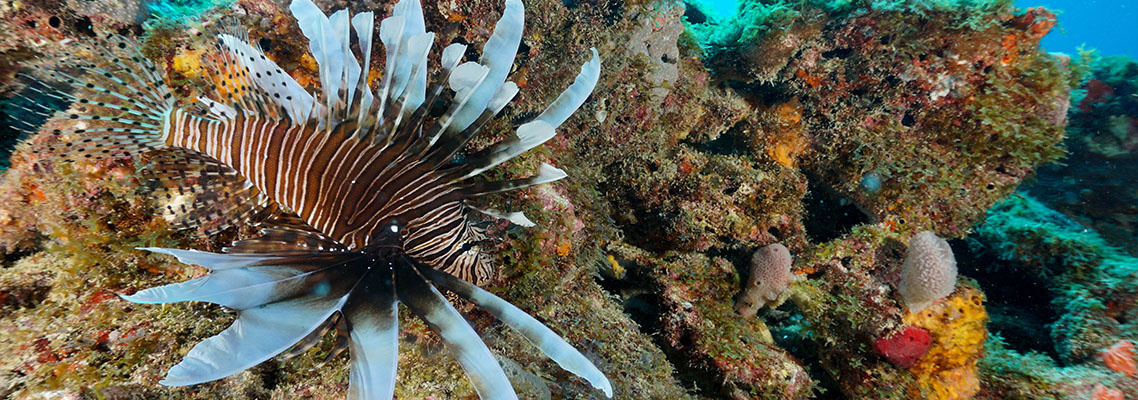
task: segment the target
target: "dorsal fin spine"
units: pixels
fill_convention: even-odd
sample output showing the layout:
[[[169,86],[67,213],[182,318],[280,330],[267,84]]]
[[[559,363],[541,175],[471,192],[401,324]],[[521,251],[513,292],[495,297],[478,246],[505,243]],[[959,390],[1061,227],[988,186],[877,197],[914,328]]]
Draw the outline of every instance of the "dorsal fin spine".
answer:
[[[352,18],[352,24],[359,40],[358,41],[363,58],[361,65],[361,71],[355,89],[359,97],[359,101],[356,105],[357,120],[357,124],[361,127],[360,131],[366,131],[370,126],[367,122],[373,98],[369,85],[370,63],[372,48],[372,41],[374,26],[374,15],[370,12],[365,12],[357,15]]]

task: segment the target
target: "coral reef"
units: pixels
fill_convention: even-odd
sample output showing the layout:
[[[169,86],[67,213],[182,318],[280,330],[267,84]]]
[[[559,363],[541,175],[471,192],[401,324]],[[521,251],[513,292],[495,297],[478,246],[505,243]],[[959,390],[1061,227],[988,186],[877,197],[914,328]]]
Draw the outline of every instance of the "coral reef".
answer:
[[[674,1],[527,1],[527,27],[511,79],[526,90],[485,130],[504,136],[537,114],[576,73],[567,58],[596,46],[603,60],[603,75],[592,97],[551,142],[495,172],[491,179],[524,177],[542,162],[554,162],[574,178],[523,192],[492,206],[526,212],[539,227],[488,226],[497,242],[487,245],[502,270],[484,287],[540,319],[586,354],[613,382],[617,398],[718,398],[1027,399],[1138,396],[1138,381],[1100,362],[1099,351],[1138,336],[1135,260],[1076,223],[1013,190],[1039,165],[1060,157],[1072,76],[1080,67],[1038,51],[1038,42],[1056,20],[1044,9],[1015,10],[1008,1],[916,2],[860,1],[747,1],[741,20],[695,22],[698,10]],[[160,387],[155,382],[194,343],[219,331],[233,319],[224,309],[200,304],[137,308],[112,296],[204,274],[133,250],[144,245],[215,250],[251,233],[248,226],[233,227],[208,240],[189,240],[156,217],[133,173],[141,159],[69,164],[47,161],[23,145],[0,180],[0,250],[0,393],[16,398],[77,396],[115,398],[342,398],[349,378],[344,362],[321,362],[334,346],[332,337],[295,358],[272,361],[228,379],[186,389]],[[0,45],[1,94],[21,91],[13,78],[21,62],[97,30],[141,37],[146,55],[165,68],[177,96],[190,100],[207,87],[200,57],[211,44],[204,33],[223,16],[236,16],[272,59],[304,85],[313,85],[317,65],[303,54],[304,40],[279,3],[267,0],[157,4],[145,22],[93,13],[85,26],[67,2],[49,2],[2,10]],[[598,395],[529,348],[523,339],[478,310],[460,306],[528,398],[591,398]],[[409,322],[401,339],[398,398],[474,398],[474,391],[425,325]],[[922,230],[949,239],[961,271],[950,295],[918,312],[908,313],[900,292],[907,241]],[[786,302],[741,319],[734,296],[751,278],[752,251],[777,242],[796,255]],[[500,11],[499,0],[428,3],[424,12],[440,43],[483,41]],[[1006,318],[1034,313],[1006,305],[1014,290],[1045,294],[1056,312],[1036,332],[1015,331]],[[1101,87],[1081,100],[1095,113],[1121,100]],[[351,7],[387,15],[392,1],[362,1]],[[369,69],[379,77],[384,60],[378,54]],[[482,149],[494,139],[480,138],[469,146]],[[325,9],[344,7],[343,1],[323,1]],[[1121,84],[1100,77],[1117,94]]]
[[[1138,189],[1119,177],[1138,176],[1138,96],[1138,62],[1127,57],[1119,56],[1096,60],[1092,54],[1084,54],[1080,61],[1071,61],[1084,71],[1085,82],[1076,92],[1067,130],[1069,136],[1065,141],[1069,154],[1063,161],[1063,165],[1052,165],[1041,168],[1034,182],[1028,185],[1028,192],[1047,205],[1096,230],[1112,245],[1123,249],[1133,255],[1138,255]]]
[[[1108,243],[1100,236],[1027,195],[1011,196],[993,208],[985,221],[967,241],[967,255],[958,254],[961,265],[974,266],[960,271],[979,280],[988,296],[992,318],[990,328],[997,337],[988,343],[989,356],[981,360],[981,380],[987,388],[981,394],[981,398],[1089,398],[1096,382],[1105,386],[1097,392],[1110,394],[1117,389],[1129,397],[1138,394],[1138,380],[1124,373],[1126,356],[1126,343],[1137,334],[1134,319],[1138,310],[1138,289],[1132,284],[1138,273],[1138,260]],[[1017,393],[1015,397],[991,397],[1002,393]],[[1111,361],[1105,363],[1101,352],[1109,353]],[[1117,361],[1120,372],[1109,365]]]
[[[1062,140],[1068,89],[1067,71],[1058,59],[1037,52],[1037,41],[1054,25],[1054,16],[1041,8],[1016,16],[1007,2],[946,2],[944,7],[930,7],[921,2],[899,2],[860,9],[855,3],[832,10],[837,3],[814,6],[808,1],[796,6],[782,2],[748,2],[744,7],[764,10],[755,14],[744,13],[745,35],[725,45],[717,35],[703,40],[710,49],[739,49],[722,54],[713,50],[720,79],[740,78],[763,104],[773,108],[785,104],[796,109],[804,134],[793,135],[806,144],[804,169],[853,202],[872,220],[930,229],[945,237],[961,237],[988,207],[1012,191],[1040,163],[1056,159],[1063,151],[1056,145]],[[788,148],[785,113],[767,113],[763,126],[764,139]],[[878,180],[873,191],[863,190],[860,183],[868,173]]]

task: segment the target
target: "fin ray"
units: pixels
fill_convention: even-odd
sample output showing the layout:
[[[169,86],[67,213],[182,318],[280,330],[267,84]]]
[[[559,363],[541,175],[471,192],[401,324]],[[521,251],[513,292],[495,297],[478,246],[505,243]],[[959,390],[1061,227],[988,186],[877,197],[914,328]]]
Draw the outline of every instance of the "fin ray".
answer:
[[[391,282],[391,274],[381,274],[377,272],[366,277],[356,292],[350,298],[344,308],[344,313],[351,322],[350,335],[351,366],[348,398],[361,400],[384,399],[392,399],[396,379],[399,327],[395,290]]]
[[[221,162],[201,153],[186,150],[177,152],[171,151],[156,155],[140,172],[151,188],[150,196],[155,199],[164,219],[177,230],[196,230],[198,235],[207,236],[249,219],[267,206],[270,200],[235,170]]]
[[[481,399],[517,399],[516,394],[497,360],[469,324],[442,295],[439,291],[418,274],[407,259],[396,261],[404,264],[395,268],[396,276],[396,291],[400,300],[416,315],[438,334],[448,349],[466,373]]]
[[[323,298],[304,297],[296,299],[241,311],[236,321],[224,331],[195,345],[180,363],[171,368],[164,379],[160,383],[167,386],[186,386],[220,379],[252,367],[286,350],[321,325],[342,305],[344,298]]]
[[[595,365],[552,330],[527,313],[485,290],[447,274],[427,266],[417,265],[418,270],[431,281],[475,304],[520,334],[564,369],[585,379],[596,388],[602,390],[610,399],[613,394],[612,384]]]

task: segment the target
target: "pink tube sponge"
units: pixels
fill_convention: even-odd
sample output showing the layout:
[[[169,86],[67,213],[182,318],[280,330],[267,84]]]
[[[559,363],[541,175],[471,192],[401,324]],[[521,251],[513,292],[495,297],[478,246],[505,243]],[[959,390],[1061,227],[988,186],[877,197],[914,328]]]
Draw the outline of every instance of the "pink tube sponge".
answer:
[[[908,250],[902,266],[901,279],[898,290],[906,306],[910,312],[919,312],[934,302],[951,294],[955,286],[957,271],[956,262],[951,249],[946,241],[936,236],[933,232],[923,231],[914,236],[910,241]]]
[[[784,245],[776,243],[764,247],[756,251],[752,257],[751,264],[750,276],[746,285],[738,297],[735,308],[736,312],[745,318],[753,317],[761,307],[771,304],[777,304],[780,297],[787,289],[792,278],[791,268],[793,259],[789,251]]]

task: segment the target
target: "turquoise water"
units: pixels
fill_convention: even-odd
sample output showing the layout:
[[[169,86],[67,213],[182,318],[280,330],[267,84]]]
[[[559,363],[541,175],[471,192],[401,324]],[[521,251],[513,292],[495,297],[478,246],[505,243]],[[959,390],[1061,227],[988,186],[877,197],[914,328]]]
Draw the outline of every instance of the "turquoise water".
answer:
[[[701,10],[713,19],[722,19],[731,16],[737,12],[741,4],[741,0],[706,0],[700,2]]]

